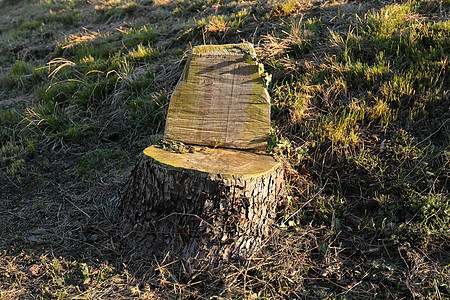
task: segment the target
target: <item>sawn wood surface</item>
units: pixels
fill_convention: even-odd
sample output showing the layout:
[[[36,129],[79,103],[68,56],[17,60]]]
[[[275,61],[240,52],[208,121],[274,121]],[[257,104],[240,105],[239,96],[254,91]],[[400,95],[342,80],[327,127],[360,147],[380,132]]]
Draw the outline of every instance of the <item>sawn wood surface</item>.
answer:
[[[171,98],[166,124],[165,139],[191,144],[242,149],[261,149],[265,147],[270,128],[270,99],[259,71],[259,65],[253,60],[254,50],[252,44],[232,44],[230,45],[208,46],[199,46],[195,47],[178,85]]]

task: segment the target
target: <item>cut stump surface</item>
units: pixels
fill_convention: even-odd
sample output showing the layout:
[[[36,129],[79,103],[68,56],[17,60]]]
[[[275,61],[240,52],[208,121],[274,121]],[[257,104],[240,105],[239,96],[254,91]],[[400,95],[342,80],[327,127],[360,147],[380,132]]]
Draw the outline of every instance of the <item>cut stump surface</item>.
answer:
[[[256,177],[267,173],[281,164],[271,156],[258,154],[250,152],[231,149],[219,148],[213,148],[197,146],[190,146],[188,150],[184,150],[182,154],[177,150],[173,151],[167,150],[160,146],[152,146],[144,149],[144,154],[152,158],[160,164],[169,168],[179,170],[185,169],[208,174],[213,177],[218,176],[221,178],[235,178],[239,177],[246,178]]]

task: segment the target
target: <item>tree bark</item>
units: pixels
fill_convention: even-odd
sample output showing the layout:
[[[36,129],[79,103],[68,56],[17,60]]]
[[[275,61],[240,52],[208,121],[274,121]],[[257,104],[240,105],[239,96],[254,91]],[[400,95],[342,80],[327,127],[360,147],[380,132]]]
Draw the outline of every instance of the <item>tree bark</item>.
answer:
[[[269,156],[228,149],[214,149],[202,147],[190,147],[190,149],[164,149],[164,147],[151,146],[140,156],[127,185],[120,196],[120,213],[122,222],[129,228],[134,229],[134,243],[144,251],[163,254],[169,251],[195,263],[215,265],[235,259],[246,258],[261,245],[264,239],[269,235],[274,222],[277,204],[283,195],[284,170],[281,164]]]

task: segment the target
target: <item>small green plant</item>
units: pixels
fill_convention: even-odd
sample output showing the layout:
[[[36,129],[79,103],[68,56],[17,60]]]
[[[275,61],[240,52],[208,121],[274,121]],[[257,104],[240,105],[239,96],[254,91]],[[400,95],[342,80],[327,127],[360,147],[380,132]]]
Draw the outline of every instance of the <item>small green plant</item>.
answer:
[[[6,173],[15,178],[20,182],[22,174],[25,169],[25,160],[28,155],[34,151],[35,147],[34,141],[30,138],[20,138],[17,142],[13,135],[10,140],[1,146],[0,151],[0,167],[6,167]]]
[[[140,27],[132,27],[128,29],[120,29],[121,36],[123,40],[124,45],[128,48],[135,47],[140,44],[144,44],[155,43],[157,40],[159,35],[157,29],[146,25]]]
[[[206,31],[204,32],[218,33],[227,31],[227,30],[231,28],[228,26],[227,17],[223,15],[218,16],[215,15],[208,18],[203,18],[197,22],[197,29],[201,29]]]
[[[0,122],[3,126],[1,128],[4,130],[6,130],[5,126],[6,127],[12,127],[21,121],[21,117],[20,113],[16,110],[8,106],[2,106],[4,105],[0,106]],[[0,141],[2,141],[1,138]]]
[[[450,198],[445,194],[441,194],[421,195],[416,192],[411,192],[410,198],[412,209],[416,212],[415,216],[426,230],[426,233],[432,235],[445,235],[450,229]]]
[[[195,26],[195,31],[200,31],[204,34],[209,35],[211,34],[217,36],[225,36],[229,32],[233,32],[242,27],[245,23],[246,18],[248,17],[249,13],[245,8],[236,13],[229,15],[214,15],[204,18],[200,19]]]
[[[106,150],[97,150],[87,154],[79,161],[75,168],[74,172],[75,176],[84,180],[88,180],[89,179],[96,174],[96,171],[100,170],[102,167],[110,165],[113,161],[124,158],[126,154],[125,152],[118,150],[104,149]],[[121,168],[120,165],[115,167]]]
[[[194,13],[200,10],[205,7],[208,3],[212,3],[217,1],[194,0],[183,0],[179,1],[177,6],[173,9],[172,13],[177,16],[181,16],[185,15],[189,13]]]
[[[164,91],[161,93],[153,93],[150,95],[138,98],[132,101],[127,104],[127,108],[129,109],[131,118],[135,124],[137,132],[140,136],[147,136],[150,134],[159,134],[158,130],[164,122],[165,112],[164,108],[169,101],[169,94]]]
[[[95,129],[89,124],[72,113],[64,110],[59,107],[57,103],[53,102],[40,104],[32,108],[28,108],[25,116],[24,121],[28,122],[28,127],[37,129],[39,133],[43,136],[45,140],[54,142],[63,140],[69,142],[79,142],[91,136],[95,133]]]
[[[273,9],[271,13],[273,16],[278,17],[284,17],[294,13],[297,8],[298,2],[297,0],[284,0],[284,1],[277,3],[275,7]]]
[[[95,11],[100,14],[102,20],[108,20],[117,19],[133,13],[138,8],[138,4],[133,0],[107,0],[100,2],[93,7]]]
[[[136,48],[130,51],[127,57],[130,61],[148,62],[152,60],[158,55],[158,51],[154,50],[149,44],[146,46],[141,45],[143,44],[139,44]]]
[[[19,30],[36,30],[41,26],[43,25],[43,20],[37,19],[38,20],[34,19],[35,20],[26,20],[21,23],[18,27]]]
[[[10,85],[15,86],[22,88],[25,88],[31,77],[34,69],[28,62],[24,61],[16,61],[11,67],[11,68],[8,74],[8,81]]]

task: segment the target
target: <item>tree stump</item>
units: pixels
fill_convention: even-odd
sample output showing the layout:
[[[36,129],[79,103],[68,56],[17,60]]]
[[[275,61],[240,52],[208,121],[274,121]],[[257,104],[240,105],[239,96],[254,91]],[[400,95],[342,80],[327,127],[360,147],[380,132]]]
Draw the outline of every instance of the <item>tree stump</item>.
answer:
[[[170,251],[192,262],[214,265],[234,259],[245,258],[261,245],[270,232],[275,219],[276,207],[283,194],[284,171],[281,163],[268,155],[256,153],[254,149],[263,149],[270,127],[270,102],[261,74],[261,67],[255,62],[253,46],[248,44],[208,46],[196,47],[172,96],[166,123],[165,140],[144,150],[130,177],[129,181],[120,195],[120,213],[123,224],[136,232],[133,242],[144,251],[164,254]]]
[[[181,153],[155,145],[145,149],[122,196],[121,208],[124,224],[144,233],[138,243],[145,251],[154,250],[163,252],[172,251],[187,259],[192,258],[198,261],[205,261],[214,264],[248,256],[256,248],[260,246],[264,238],[268,236],[274,221],[277,203],[283,190],[284,175],[282,165],[270,156],[229,149],[198,147],[191,147],[190,152]]]

